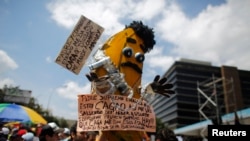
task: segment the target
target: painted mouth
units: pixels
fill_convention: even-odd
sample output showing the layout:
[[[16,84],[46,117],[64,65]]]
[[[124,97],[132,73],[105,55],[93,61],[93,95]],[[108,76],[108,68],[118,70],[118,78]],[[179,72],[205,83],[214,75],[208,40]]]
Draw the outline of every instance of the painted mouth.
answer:
[[[121,63],[121,66],[124,66],[129,67],[133,69],[140,74],[142,74],[142,71],[140,67],[137,67],[139,66],[129,61],[127,62]]]

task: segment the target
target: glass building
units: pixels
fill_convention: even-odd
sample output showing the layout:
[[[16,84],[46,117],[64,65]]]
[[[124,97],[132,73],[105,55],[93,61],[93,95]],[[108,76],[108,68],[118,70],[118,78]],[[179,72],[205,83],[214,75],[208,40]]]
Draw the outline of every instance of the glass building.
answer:
[[[170,128],[174,129],[195,123],[206,119],[210,119],[216,124],[220,124],[220,116],[229,113],[245,108],[250,106],[250,71],[238,70],[237,67],[229,66],[222,66],[220,67],[212,66],[210,62],[206,62],[186,59],[181,59],[180,61],[176,61],[166,72],[163,76],[167,77],[168,81],[174,85],[173,89],[176,93],[169,98],[168,98],[158,94],[149,102],[153,107],[157,118],[158,118],[166,125]]]

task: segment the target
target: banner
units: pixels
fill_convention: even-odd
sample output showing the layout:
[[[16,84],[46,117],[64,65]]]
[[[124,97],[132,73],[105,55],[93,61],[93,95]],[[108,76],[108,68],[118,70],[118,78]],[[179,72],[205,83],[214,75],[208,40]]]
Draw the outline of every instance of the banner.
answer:
[[[156,128],[156,124],[155,115],[152,106],[148,105],[145,101],[140,101],[134,98],[130,99],[126,96],[114,95],[104,95],[104,96],[93,94],[86,95],[78,95],[78,131],[95,131],[100,130],[104,131],[111,130],[131,130],[138,131],[155,132]]]

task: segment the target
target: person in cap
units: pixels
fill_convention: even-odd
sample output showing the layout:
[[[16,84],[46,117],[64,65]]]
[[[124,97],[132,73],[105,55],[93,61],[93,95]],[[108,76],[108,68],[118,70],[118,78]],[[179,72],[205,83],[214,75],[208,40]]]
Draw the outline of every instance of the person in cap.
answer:
[[[27,133],[27,130],[25,129],[19,129],[17,133],[17,135],[21,137],[23,135]]]
[[[21,139],[21,138],[18,134],[19,129],[18,128],[13,128],[11,131],[10,135],[9,133],[9,141],[20,141]]]
[[[77,122],[78,124],[77,120],[71,127],[70,129],[70,133],[71,139],[70,137],[69,141],[87,141],[87,136],[86,132],[81,132],[77,131]]]
[[[47,124],[56,132],[61,129],[59,127],[55,122],[51,122]]]
[[[69,141],[71,139],[70,132],[69,128],[63,128],[62,132],[59,133],[59,137],[60,141]]]
[[[39,140],[42,141],[58,141],[58,137],[57,133],[53,130],[53,126],[52,128],[49,124],[47,124],[43,126],[41,130],[41,132],[39,136]]]
[[[24,140],[22,141],[33,141],[34,137],[34,134],[30,132],[28,132],[26,133],[20,137]]]
[[[75,138],[77,134],[77,129],[76,131],[77,125],[77,120],[70,128],[70,141],[73,141]]]
[[[5,141],[9,138],[8,137],[10,131],[8,127],[2,127],[0,133],[0,141]]]

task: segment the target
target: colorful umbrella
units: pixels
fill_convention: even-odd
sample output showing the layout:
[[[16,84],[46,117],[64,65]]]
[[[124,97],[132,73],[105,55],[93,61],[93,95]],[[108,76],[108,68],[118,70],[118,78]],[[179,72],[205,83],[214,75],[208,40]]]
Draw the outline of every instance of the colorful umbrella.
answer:
[[[6,103],[1,103],[0,106],[0,122],[12,122],[16,121],[21,122],[38,124],[39,123],[46,124],[47,122],[42,116],[35,111],[27,107],[21,105]]]

